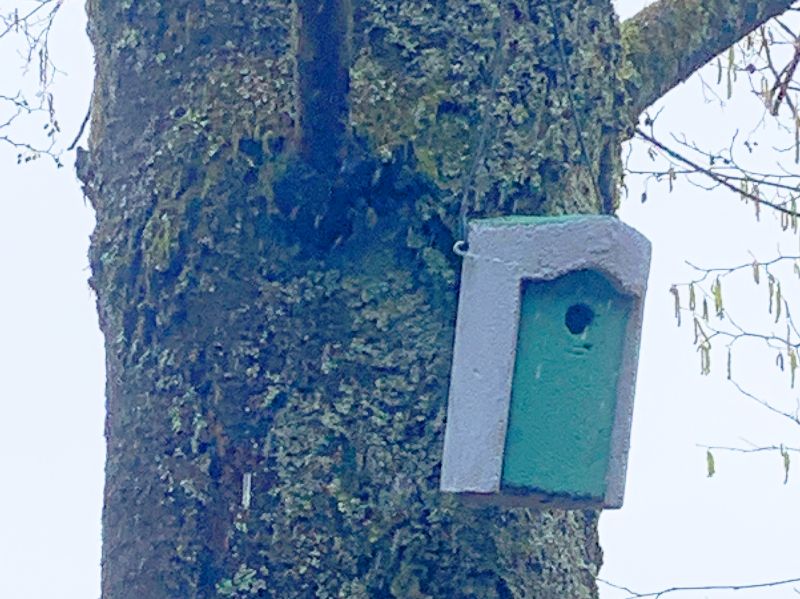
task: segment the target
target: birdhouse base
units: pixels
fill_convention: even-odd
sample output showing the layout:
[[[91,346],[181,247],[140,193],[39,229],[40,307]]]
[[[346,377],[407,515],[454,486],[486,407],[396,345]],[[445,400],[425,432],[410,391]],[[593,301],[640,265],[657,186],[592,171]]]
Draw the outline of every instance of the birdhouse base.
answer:
[[[581,509],[596,509],[603,504],[604,498],[600,497],[579,497],[556,494],[548,492],[515,493],[506,489],[498,493],[457,493],[459,499],[465,506],[477,508],[492,506],[511,508],[552,509],[564,509],[568,510]]]

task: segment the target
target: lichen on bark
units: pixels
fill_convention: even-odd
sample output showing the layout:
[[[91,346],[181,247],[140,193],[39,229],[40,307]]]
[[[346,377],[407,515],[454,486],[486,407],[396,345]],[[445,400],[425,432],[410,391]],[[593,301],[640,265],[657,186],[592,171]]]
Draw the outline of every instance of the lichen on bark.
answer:
[[[351,117],[355,132],[364,132],[377,154],[389,157],[394,148],[411,143],[421,172],[429,176],[445,194],[443,201],[447,208],[465,201],[474,214],[596,212],[601,210],[598,194],[613,204],[617,177],[606,190],[600,187],[601,156],[607,143],[615,148],[608,167],[618,175],[618,142],[627,125],[619,116],[624,96],[617,75],[620,50],[616,17],[608,2],[540,3],[473,1],[385,3],[375,0],[361,3],[355,31],[355,58],[352,70]]]

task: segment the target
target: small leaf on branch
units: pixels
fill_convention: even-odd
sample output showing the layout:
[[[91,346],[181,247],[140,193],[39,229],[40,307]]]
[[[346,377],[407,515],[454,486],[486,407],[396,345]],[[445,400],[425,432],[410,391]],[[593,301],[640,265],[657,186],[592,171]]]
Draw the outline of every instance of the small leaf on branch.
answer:
[[[772,93],[769,84],[766,79],[762,77],[761,82],[761,96],[766,108],[769,109],[772,103]]]
[[[776,310],[775,322],[777,323],[780,317],[781,313],[782,300],[781,295],[781,288],[780,281],[777,281],[775,294]]]
[[[709,322],[709,314],[708,303],[706,298],[704,298],[703,301],[703,310],[702,317],[705,322]]]
[[[772,274],[768,274],[768,283],[769,303],[769,307],[768,312],[772,315],[773,307],[773,301],[775,285],[775,279]]]
[[[727,379],[731,381],[732,375],[732,355],[730,347],[728,348],[727,357]]]
[[[715,462],[714,457],[710,450],[707,450],[706,458],[707,468],[707,477],[710,478],[714,476],[716,472],[715,467]]]
[[[789,452],[785,449],[783,445],[781,445],[780,451],[783,459],[783,464],[785,476],[784,480],[784,484],[788,483],[789,474],[790,466],[791,461]]]
[[[723,298],[722,297],[721,282],[718,276],[712,288],[712,293],[714,300],[715,310],[716,314],[719,318],[723,318],[724,314]]]
[[[758,262],[754,260],[753,265],[753,275],[754,281],[757,285],[760,284],[760,267]]]
[[[698,347],[700,353],[701,363],[701,375],[706,375],[710,374],[711,359],[710,356],[710,344],[706,341]]]
[[[690,282],[689,289],[689,309],[694,311],[696,307],[696,297],[694,284]]]
[[[793,349],[789,351],[790,366],[791,382],[791,388],[794,388],[795,385],[796,371],[798,367],[798,359],[796,351]]]
[[[776,357],[775,364],[779,367],[781,371],[784,371],[784,362],[783,353],[779,352]]]
[[[731,99],[733,90],[733,81],[734,63],[735,57],[733,47],[729,48],[728,58],[727,81],[727,99]]]
[[[761,203],[760,198],[758,187],[757,185],[754,185],[751,194],[753,199],[755,211],[755,216],[757,221],[760,222],[760,207]]]
[[[795,117],[795,162],[796,164],[800,163],[800,118]]]
[[[677,325],[679,326],[681,325],[681,321],[680,308],[681,310],[680,301],[680,297],[679,292],[676,286],[672,285],[669,291],[673,295],[674,299],[674,314],[677,321]]]

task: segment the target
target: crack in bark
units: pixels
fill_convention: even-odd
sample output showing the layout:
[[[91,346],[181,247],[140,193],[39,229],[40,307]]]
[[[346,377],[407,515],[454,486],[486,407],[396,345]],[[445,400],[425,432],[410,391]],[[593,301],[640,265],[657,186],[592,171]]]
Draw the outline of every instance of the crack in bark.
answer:
[[[296,13],[298,70],[297,83],[298,87],[297,96],[300,100],[297,136],[303,157],[315,169],[331,178],[338,170],[342,162],[346,144],[348,113],[349,71],[351,56],[350,46],[352,10],[349,0],[297,0]]]

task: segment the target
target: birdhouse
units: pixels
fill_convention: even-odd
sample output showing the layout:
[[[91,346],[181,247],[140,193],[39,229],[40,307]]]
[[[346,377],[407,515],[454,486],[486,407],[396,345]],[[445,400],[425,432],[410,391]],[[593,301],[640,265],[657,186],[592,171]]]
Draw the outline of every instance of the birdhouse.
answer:
[[[644,299],[650,259],[650,243],[642,235],[611,216],[578,215],[559,217],[510,217],[472,221],[469,226],[468,246],[457,248],[463,259],[440,488],[485,503],[534,507],[622,507]]]

